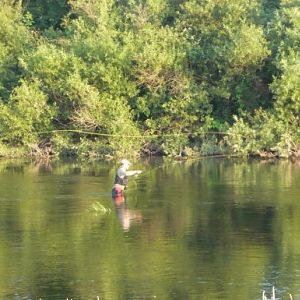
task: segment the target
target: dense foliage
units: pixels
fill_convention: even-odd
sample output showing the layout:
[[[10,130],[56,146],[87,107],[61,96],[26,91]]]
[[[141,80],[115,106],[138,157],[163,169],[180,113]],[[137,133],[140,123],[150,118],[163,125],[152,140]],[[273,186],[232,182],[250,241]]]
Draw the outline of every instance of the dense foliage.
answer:
[[[296,155],[299,138],[300,86],[300,8],[298,0],[235,0],[155,0],[142,1],[94,0],[90,1],[74,0],[37,1],[33,0],[14,1],[2,0],[0,15],[0,154],[5,155],[12,152],[7,149],[24,149],[25,153],[101,156],[106,155],[135,155],[139,153],[186,154],[209,154],[229,152],[243,155],[269,153],[278,156]]]

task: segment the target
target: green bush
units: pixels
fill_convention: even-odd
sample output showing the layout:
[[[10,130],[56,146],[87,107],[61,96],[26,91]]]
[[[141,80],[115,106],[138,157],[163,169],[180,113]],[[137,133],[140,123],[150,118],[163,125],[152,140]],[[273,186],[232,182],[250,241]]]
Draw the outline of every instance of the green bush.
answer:
[[[183,153],[200,153],[207,155],[227,151],[220,134],[230,126],[226,142],[232,151],[241,155],[258,154],[268,151],[278,156],[286,156],[293,152],[299,139],[300,89],[300,41],[299,0],[282,0],[279,5],[276,1],[244,0],[171,1],[167,0],[136,1],[98,0],[13,1],[3,0],[0,16],[0,141],[4,147],[9,146],[27,147],[33,145],[36,150],[47,145],[57,154],[78,156],[129,155],[139,155],[142,149],[149,153],[156,152],[171,156]],[[203,135],[210,131],[219,131],[219,135]]]
[[[41,91],[39,81],[32,82],[22,81],[20,86],[16,87],[11,95],[8,104],[0,104],[0,130],[1,140],[4,142],[8,142],[14,145],[28,145],[32,143],[37,143],[39,132],[52,129],[52,119],[56,110],[47,104],[47,96]]]
[[[232,127],[228,130],[227,143],[234,153],[245,156],[246,155],[261,155],[266,152],[273,153],[273,155],[281,157],[288,157],[292,155],[293,151],[297,150],[297,144],[300,137],[300,133],[296,119],[292,118],[286,119],[282,119],[275,113],[267,112],[263,110],[257,110],[253,116],[248,115],[242,118],[235,117],[235,122]]]

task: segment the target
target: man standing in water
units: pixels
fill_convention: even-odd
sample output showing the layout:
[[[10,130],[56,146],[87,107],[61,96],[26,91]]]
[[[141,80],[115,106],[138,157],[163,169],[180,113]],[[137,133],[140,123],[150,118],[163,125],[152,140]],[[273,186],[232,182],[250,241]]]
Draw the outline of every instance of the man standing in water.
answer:
[[[128,171],[129,166],[130,168],[131,163],[126,159],[122,159],[121,162],[121,166],[118,168],[117,173],[115,177],[114,185],[112,190],[112,194],[114,198],[115,197],[122,195],[128,183],[128,176],[137,175],[141,173],[143,171],[139,170],[136,170]]]

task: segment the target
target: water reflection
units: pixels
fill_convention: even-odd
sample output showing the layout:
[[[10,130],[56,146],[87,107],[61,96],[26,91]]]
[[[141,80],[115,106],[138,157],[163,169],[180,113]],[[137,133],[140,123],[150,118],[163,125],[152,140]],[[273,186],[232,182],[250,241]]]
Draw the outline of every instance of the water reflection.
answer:
[[[295,299],[299,299],[300,269],[300,166],[298,162],[284,161],[254,161],[202,159],[198,161],[167,162],[157,169],[157,163],[136,162],[140,168],[150,170],[137,180],[133,177],[125,195],[112,199],[110,193],[116,165],[111,162],[53,162],[49,164],[11,161],[0,161],[0,273],[2,280],[0,284],[0,299],[96,299],[146,299],[261,299],[262,290],[269,291],[273,285],[280,289],[277,294],[280,299],[287,299],[287,292],[291,293]],[[90,207],[99,214],[87,213],[86,207]]]
[[[112,199],[118,219],[119,219],[123,229],[125,232],[129,231],[131,225],[135,223],[136,224],[140,224],[142,220],[142,214],[140,210],[133,210],[128,208],[128,205],[124,195],[118,195],[113,197],[112,198]]]

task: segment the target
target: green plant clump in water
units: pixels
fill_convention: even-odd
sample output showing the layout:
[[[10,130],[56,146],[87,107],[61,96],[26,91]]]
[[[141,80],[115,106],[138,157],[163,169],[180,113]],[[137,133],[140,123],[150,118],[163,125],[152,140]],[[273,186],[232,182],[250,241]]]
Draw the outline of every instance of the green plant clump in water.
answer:
[[[92,204],[91,205],[88,209],[88,211],[92,213],[96,216],[102,215],[109,214],[111,213],[111,209],[110,208],[106,208],[105,206],[98,202],[96,202]]]

